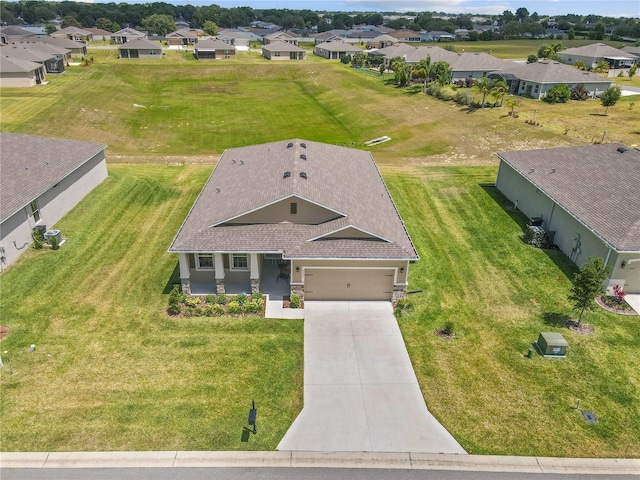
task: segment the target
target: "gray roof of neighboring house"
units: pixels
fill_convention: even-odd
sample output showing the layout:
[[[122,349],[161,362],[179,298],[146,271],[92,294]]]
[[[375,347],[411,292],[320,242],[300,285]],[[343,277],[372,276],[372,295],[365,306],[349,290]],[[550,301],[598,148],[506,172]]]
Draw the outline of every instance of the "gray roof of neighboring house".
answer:
[[[209,39],[198,42],[195,47],[195,50],[235,50],[234,46],[226,43],[221,40],[215,39]]]
[[[277,52],[275,51],[284,52],[304,52],[304,49],[296,45],[287,42],[281,41],[276,41],[263,46],[262,45],[262,49],[271,52]]]
[[[15,45],[22,46],[29,49],[36,50],[57,55],[67,56],[70,52],[70,50],[66,48],[51,44],[42,42],[35,42],[25,41],[16,43]]]
[[[629,57],[628,53],[624,51],[602,43],[597,43],[579,47],[569,48],[558,52],[558,56],[569,56],[574,55],[597,58],[626,58],[631,59],[634,57]]]
[[[622,153],[617,150],[627,148],[619,144],[603,144],[584,146],[508,152],[501,152],[496,154],[525,178],[617,251],[640,251],[640,150],[628,148]]]
[[[385,258],[418,259],[415,249],[371,155],[364,151],[321,143],[294,139],[226,150],[222,156],[171,245],[170,252],[220,251],[253,252],[283,252],[286,258]],[[233,224],[234,220],[247,213],[259,211],[263,207],[290,199],[297,199],[309,201],[335,214],[335,219],[316,225],[288,223],[266,224]],[[371,235],[370,239],[318,238],[349,227],[358,229]],[[300,176],[301,171],[306,173],[306,180]],[[284,176],[285,171],[292,174],[288,177]]]
[[[30,36],[34,35],[34,33],[21,27],[17,26],[4,26],[0,28],[0,33],[10,36]]]
[[[318,44],[315,48],[317,50],[325,50],[331,52],[363,52],[363,50],[349,43],[341,41],[332,41]]]
[[[53,37],[46,35],[35,35],[28,38],[28,42],[40,42],[58,46],[71,50],[86,49],[86,44],[65,38],[61,38]]]
[[[378,35],[374,38],[370,39],[368,43],[381,42],[392,42],[396,43],[400,41],[398,39],[387,34],[381,34],[383,35]]]
[[[278,31],[264,36],[264,38],[269,39],[282,39],[284,38],[293,40],[294,39],[298,38],[298,36],[296,36],[288,32]]]
[[[19,46],[19,44],[13,44],[0,47],[0,55],[11,58],[36,62],[45,62],[50,59],[55,58],[55,54],[44,52],[40,50],[33,49],[23,46]]]
[[[180,29],[182,30],[177,30],[166,35],[166,38],[185,38],[194,39],[198,36],[192,33],[187,29]]]
[[[621,49],[621,50],[627,53],[627,54],[637,58],[640,57],[640,46],[626,46]]]
[[[462,71],[468,70],[483,71],[491,71],[502,70],[510,67],[513,62],[506,61],[485,53],[479,52],[464,52],[466,53],[457,54],[455,59],[449,62],[453,70]]]
[[[429,57],[432,64],[440,61],[444,61],[450,64],[457,60],[458,56],[456,53],[449,51],[437,46],[422,46],[416,48],[412,51],[409,51],[400,56],[406,57],[406,61],[409,63],[417,63],[420,61]]]
[[[371,54],[384,56],[389,58],[393,58],[399,56],[407,55],[416,51],[416,47],[414,47],[405,43],[399,43],[371,52]]]
[[[82,28],[71,26],[69,26],[55,32],[52,33],[55,34],[79,34],[84,36],[91,35],[93,33],[88,30]]]
[[[40,68],[43,68],[42,64],[31,61],[18,59],[19,58],[9,58],[4,56],[0,56],[0,73],[20,73],[31,72]]]
[[[111,36],[112,32],[107,31],[103,29],[92,27],[88,27],[86,30],[90,32],[94,35],[105,36]]]
[[[611,84],[613,81],[602,77],[594,73],[577,69],[575,67],[553,61],[546,61],[526,64],[518,64],[514,62],[506,62],[510,66],[505,66],[502,71],[506,73],[514,73],[519,79],[539,83],[602,83]]]
[[[126,37],[131,36],[142,37],[146,37],[145,33],[132,28],[127,27],[111,34],[111,36],[115,36],[120,37],[124,36]]]
[[[396,30],[392,32],[388,32],[389,35],[394,37],[397,38],[419,38],[420,34],[414,31],[406,29],[401,29],[403,30]]]
[[[118,48],[119,49],[157,50],[161,50],[162,47],[159,43],[144,39],[135,39],[119,45]]]
[[[28,135],[0,132],[0,168],[2,172],[0,179],[0,219],[5,220],[49,189],[96,155],[105,149],[107,145],[80,141],[50,138]]]

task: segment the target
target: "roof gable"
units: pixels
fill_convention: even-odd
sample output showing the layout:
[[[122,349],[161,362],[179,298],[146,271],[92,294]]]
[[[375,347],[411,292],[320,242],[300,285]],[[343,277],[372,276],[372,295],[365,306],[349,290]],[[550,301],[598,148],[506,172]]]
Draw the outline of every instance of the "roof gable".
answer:
[[[372,234],[354,226],[350,225],[351,226],[345,226],[311,239],[308,241],[329,240],[354,239],[364,240],[387,241],[379,236]]]

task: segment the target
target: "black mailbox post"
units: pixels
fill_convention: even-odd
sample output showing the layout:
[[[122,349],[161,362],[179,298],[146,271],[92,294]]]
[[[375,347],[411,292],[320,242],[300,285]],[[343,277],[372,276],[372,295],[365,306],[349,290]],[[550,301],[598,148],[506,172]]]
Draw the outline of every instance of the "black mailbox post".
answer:
[[[255,434],[257,433],[256,420],[257,414],[257,410],[255,406],[255,402],[256,401],[252,400],[252,406],[249,412],[248,419],[248,424],[253,427],[253,433]]]

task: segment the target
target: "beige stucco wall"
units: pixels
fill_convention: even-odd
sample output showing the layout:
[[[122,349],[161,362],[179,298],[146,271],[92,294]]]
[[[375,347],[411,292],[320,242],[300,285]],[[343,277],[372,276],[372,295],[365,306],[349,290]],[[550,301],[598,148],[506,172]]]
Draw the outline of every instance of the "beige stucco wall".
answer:
[[[319,224],[339,217],[340,215],[323,207],[296,197],[292,197],[265,207],[232,220],[232,223],[242,223],[253,224],[260,223],[271,224],[283,222],[288,222],[302,224]],[[297,203],[297,214],[291,214],[291,203]]]
[[[26,73],[3,73],[0,79],[0,87],[32,87],[37,85],[34,71]]]
[[[394,284],[406,284],[408,272],[409,262],[405,260],[292,260],[291,279],[292,284],[299,284],[303,283],[303,275],[306,268],[318,267],[335,268],[392,268],[396,273]],[[299,266],[300,271],[296,271]],[[404,271],[400,272],[401,267]]]

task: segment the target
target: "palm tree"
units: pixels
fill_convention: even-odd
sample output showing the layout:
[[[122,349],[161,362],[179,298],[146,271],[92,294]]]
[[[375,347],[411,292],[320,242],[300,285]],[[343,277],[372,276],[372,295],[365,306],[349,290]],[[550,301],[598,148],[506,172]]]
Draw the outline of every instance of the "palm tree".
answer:
[[[490,94],[492,89],[492,85],[488,78],[483,76],[479,78],[474,82],[473,89],[478,93],[482,94],[482,99],[481,108],[484,108],[485,106],[486,97]]]
[[[500,79],[495,79],[492,83],[491,94],[496,100],[500,98],[500,108],[503,108],[504,98],[508,91],[508,83],[502,78],[498,78]]]
[[[395,82],[400,86],[405,86],[409,80],[411,67],[403,58],[398,56],[393,58],[390,63],[390,68],[395,74]]]
[[[449,63],[443,61],[439,61],[432,65],[431,75],[435,78],[436,82],[441,86],[447,85],[451,83],[452,75],[452,71],[451,67]]]
[[[417,77],[423,79],[423,87],[422,89],[423,93],[426,93],[427,84],[430,78],[431,68],[431,59],[428,55],[427,58],[422,60],[413,66],[411,73],[411,77]]]

